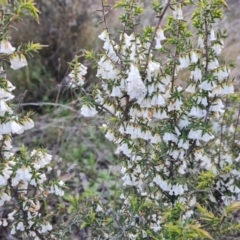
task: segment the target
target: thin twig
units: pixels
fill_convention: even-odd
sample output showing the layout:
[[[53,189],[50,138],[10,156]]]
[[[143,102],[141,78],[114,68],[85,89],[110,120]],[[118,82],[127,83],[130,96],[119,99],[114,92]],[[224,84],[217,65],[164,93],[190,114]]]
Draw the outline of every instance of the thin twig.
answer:
[[[101,108],[110,114],[114,117],[115,117],[115,115],[105,107],[102,105],[95,103],[95,105]]]
[[[208,41],[208,23],[206,17],[204,22],[205,28],[205,34],[206,32],[205,43],[206,58],[205,73],[209,72],[208,71],[209,56]]]
[[[159,18],[159,20],[155,28],[151,42],[149,47],[148,52],[146,56],[146,63],[144,68],[144,72],[146,71],[148,64],[150,56],[151,50],[152,50],[155,39],[155,38],[157,31],[157,30],[159,27],[167,10],[170,5],[171,0],[167,0],[169,1],[167,2],[165,7],[162,13]]]
[[[17,110],[18,111],[21,106],[22,103],[27,93],[27,89],[22,95],[18,105]]]
[[[102,9],[103,21],[105,26],[105,30],[106,29],[108,33],[110,33],[109,30],[107,23],[106,16],[107,13],[105,11],[104,1],[102,0],[101,1],[102,5]],[[114,51],[120,62],[121,68],[123,69],[124,67],[122,58],[119,53],[118,53],[114,47],[114,45],[112,43],[111,38],[110,40],[110,44],[111,44]],[[110,60],[114,65],[114,66],[118,63],[114,63],[111,58],[109,58]],[[110,38],[110,34],[109,37]]]
[[[223,125],[224,127],[223,121],[225,117],[226,113],[226,112],[225,110],[222,118],[221,126],[220,135],[219,151],[218,158],[220,163],[221,155],[222,146],[223,138]],[[225,109],[226,108],[227,108],[228,103],[228,99],[226,99]]]
[[[174,63],[172,76],[171,85],[171,93],[173,93],[174,86],[175,76],[176,67],[177,65],[176,63],[177,59],[176,61],[178,54],[178,41],[177,43],[176,49],[174,57]],[[180,30],[179,23],[178,25],[177,34],[176,39],[177,37],[177,41],[179,38]]]
[[[234,144],[235,140],[237,129],[239,123],[240,115],[240,105],[238,108],[238,112],[237,121],[235,127],[235,129],[233,137],[233,142]]]
[[[74,112],[79,112],[74,109],[68,106],[62,104],[56,103],[20,103],[19,106],[50,106],[59,107],[63,108],[68,109]]]

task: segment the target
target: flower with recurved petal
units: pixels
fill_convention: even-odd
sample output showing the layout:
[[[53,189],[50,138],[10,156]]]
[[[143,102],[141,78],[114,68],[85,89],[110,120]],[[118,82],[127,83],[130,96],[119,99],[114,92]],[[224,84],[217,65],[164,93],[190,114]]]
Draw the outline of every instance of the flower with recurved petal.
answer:
[[[11,68],[15,70],[19,69],[20,68],[24,67],[28,65],[27,61],[24,55],[22,54],[13,54],[10,58]]]
[[[1,41],[0,46],[0,53],[7,54],[11,54],[17,49],[14,47],[12,47],[11,43],[5,39]]]

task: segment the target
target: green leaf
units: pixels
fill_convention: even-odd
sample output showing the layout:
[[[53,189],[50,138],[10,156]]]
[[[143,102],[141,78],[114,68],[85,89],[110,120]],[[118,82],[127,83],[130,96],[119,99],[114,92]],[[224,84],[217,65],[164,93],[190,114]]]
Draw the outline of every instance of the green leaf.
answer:
[[[24,16],[24,11],[26,11],[32,16],[33,16],[36,21],[39,22],[39,18],[38,16],[40,12],[35,6],[37,4],[33,2],[35,1],[33,0],[21,0],[20,3],[20,5],[16,11],[17,14],[19,15],[23,14]]]
[[[48,47],[48,45],[42,45],[38,43],[29,42],[27,45],[26,52],[37,52],[42,49],[46,47]]]
[[[188,227],[195,231],[199,236],[199,237],[203,237],[211,240],[214,240],[210,234],[205,230],[200,228],[199,226],[195,225],[188,225]]]
[[[228,214],[230,214],[240,209],[240,202],[235,202],[233,203],[227,207],[226,212]]]
[[[8,0],[0,0],[0,4],[2,5],[6,5],[8,2]]]

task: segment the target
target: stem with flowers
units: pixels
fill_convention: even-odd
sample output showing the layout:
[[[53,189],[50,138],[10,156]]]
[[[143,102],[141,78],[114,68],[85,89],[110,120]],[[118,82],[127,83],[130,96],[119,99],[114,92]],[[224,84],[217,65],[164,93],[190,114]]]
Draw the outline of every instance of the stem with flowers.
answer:
[[[45,47],[37,43],[30,42],[26,44],[22,44],[17,48],[11,45],[10,29],[13,29],[13,24],[24,16],[32,15],[38,21],[38,11],[33,0],[21,0],[19,1],[14,1],[14,5],[10,6],[7,1],[0,1],[1,20],[0,29],[0,205],[1,209],[0,218],[0,235],[1,239],[15,239],[16,236],[20,239],[54,239],[53,228],[51,223],[52,215],[44,214],[41,209],[42,202],[46,200],[47,196],[52,193],[62,197],[64,193],[63,188],[64,183],[56,179],[49,178],[53,164],[51,163],[52,157],[45,149],[36,149],[29,151],[26,147],[22,146],[19,153],[14,150],[12,144],[12,139],[16,135],[22,134],[25,131],[34,127],[34,123],[31,117],[32,113],[25,114],[19,113],[17,108],[13,103],[14,96],[12,92],[15,88],[7,78],[7,74],[9,67],[15,70],[28,66],[27,58],[31,57],[33,53]]]

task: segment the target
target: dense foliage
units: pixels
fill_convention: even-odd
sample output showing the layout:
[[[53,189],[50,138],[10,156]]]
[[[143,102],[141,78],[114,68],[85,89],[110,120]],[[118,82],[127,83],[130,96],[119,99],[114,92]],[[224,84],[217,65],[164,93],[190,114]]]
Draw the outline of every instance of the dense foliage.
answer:
[[[106,123],[102,128],[108,139],[117,145],[116,152],[122,165],[123,192],[121,196],[122,202],[117,210],[113,210],[109,204],[100,203],[96,210],[94,233],[102,239],[217,239],[239,230],[238,221],[231,216],[239,207],[239,166],[238,115],[233,114],[230,122],[225,120],[230,113],[224,109],[230,95],[234,93],[233,80],[229,75],[234,63],[219,63],[218,58],[224,46],[224,40],[227,36],[225,30],[215,31],[214,24],[223,18],[223,8],[228,6],[223,0],[175,1],[153,1],[152,7],[158,18],[157,26],[140,28],[139,16],[144,12],[140,1],[117,1],[114,9],[123,8],[124,14],[119,18],[124,28],[119,31],[119,41],[108,27],[106,15],[110,6],[102,0],[102,7],[104,30],[99,37],[104,43],[103,52],[98,60],[92,52],[86,51],[86,58],[95,61],[97,68],[97,77],[101,79],[101,84],[92,87],[92,92],[82,92],[82,103],[81,114],[86,117],[93,117],[100,111],[106,113]],[[72,80],[71,87],[84,86],[87,69],[76,60],[69,76]],[[185,21],[184,9],[188,15],[192,11],[191,23]],[[87,224],[93,224],[93,219],[87,220]]]

